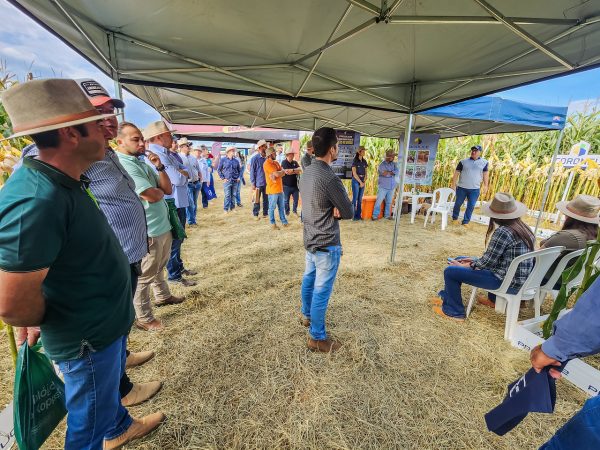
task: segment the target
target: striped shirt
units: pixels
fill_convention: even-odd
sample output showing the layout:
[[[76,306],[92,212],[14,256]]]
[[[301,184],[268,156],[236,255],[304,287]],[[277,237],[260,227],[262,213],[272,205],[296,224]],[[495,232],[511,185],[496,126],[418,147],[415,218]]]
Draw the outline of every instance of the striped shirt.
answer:
[[[90,189],[96,198],[110,225],[117,237],[130,263],[139,262],[149,251],[148,246],[146,216],[144,207],[135,191],[135,183],[123,167],[114,151],[108,147],[104,159],[93,164],[84,174],[91,180]]]
[[[120,163],[114,151],[108,147],[105,152],[105,156],[103,160],[93,164],[84,174],[91,182],[89,187],[98,202],[101,209],[106,217],[130,263],[139,262],[148,252],[147,227],[144,207],[135,191],[135,184],[127,172]],[[33,144],[28,146],[23,150],[21,160],[25,157],[34,157],[39,155],[38,147]],[[15,165],[15,170],[22,165]]]
[[[333,209],[338,208],[342,219],[351,219],[354,214],[353,206],[341,181],[336,175],[330,165],[319,159],[314,159],[311,165],[306,168],[300,181],[300,192],[302,200],[302,218],[304,230],[304,245],[307,251],[314,252],[319,248],[335,245],[341,245],[340,233],[338,221],[333,216]]]

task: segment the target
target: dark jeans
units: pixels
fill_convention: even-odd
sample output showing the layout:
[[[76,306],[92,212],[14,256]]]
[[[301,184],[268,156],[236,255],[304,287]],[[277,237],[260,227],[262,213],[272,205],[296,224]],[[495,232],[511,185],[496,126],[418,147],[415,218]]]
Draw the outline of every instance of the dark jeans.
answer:
[[[293,204],[292,211],[297,214],[297,210],[299,198],[299,190],[297,186],[291,186],[283,185],[284,192],[284,196],[285,212],[288,216],[290,212],[290,195],[293,199]]]
[[[171,247],[171,253],[168,263],[167,261],[168,280],[178,280],[182,278],[182,272],[184,268],[183,262],[181,258],[181,246],[184,240],[173,239]],[[183,228],[185,229],[186,217],[186,208],[177,208],[177,212],[179,220]]]
[[[457,220],[459,216],[460,209],[466,198],[467,201],[467,205],[465,213],[461,224],[466,224],[470,222],[472,213],[480,193],[480,189],[465,189],[457,186],[456,191],[456,198],[453,210],[452,217],[453,220]]]
[[[362,201],[364,193],[364,187],[361,188],[359,182],[353,178],[351,183],[352,189],[352,202],[354,209],[355,213],[354,215],[354,219],[357,220],[361,219],[362,209]]]
[[[260,199],[262,195],[262,201],[263,217],[266,217],[268,214],[269,203],[268,202],[268,197],[266,193],[266,186],[256,187],[256,195],[255,202],[253,208],[253,215],[258,217],[260,210]]]
[[[203,208],[207,208],[208,206],[208,198],[206,194],[204,188],[208,189],[208,183],[206,182],[202,182],[201,185],[200,193],[201,193],[202,204]]]
[[[201,182],[197,181],[193,183],[188,183],[188,195],[189,205],[186,209],[186,214],[188,225],[196,224],[197,202],[198,198],[201,188]]]
[[[120,397],[122,398],[126,396],[130,392],[133,387],[133,384],[124,370],[120,379],[119,388]],[[135,271],[133,263],[130,267],[131,279],[132,292],[132,296],[134,295],[137,287],[138,277],[138,273]],[[126,356],[129,356],[130,353],[128,349],[126,349]]]

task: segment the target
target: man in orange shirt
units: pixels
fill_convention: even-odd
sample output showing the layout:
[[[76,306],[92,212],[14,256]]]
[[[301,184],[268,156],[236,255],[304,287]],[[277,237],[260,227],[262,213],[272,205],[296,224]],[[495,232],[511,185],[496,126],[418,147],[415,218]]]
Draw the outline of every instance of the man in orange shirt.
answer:
[[[268,211],[270,223],[274,230],[278,230],[279,228],[276,223],[275,216],[275,207],[278,206],[280,220],[283,226],[287,228],[288,224],[285,214],[284,203],[283,185],[282,178],[285,174],[285,172],[276,160],[276,152],[274,147],[269,147],[266,152],[266,156],[267,158],[263,166],[266,182],[266,193],[268,197],[269,206]]]

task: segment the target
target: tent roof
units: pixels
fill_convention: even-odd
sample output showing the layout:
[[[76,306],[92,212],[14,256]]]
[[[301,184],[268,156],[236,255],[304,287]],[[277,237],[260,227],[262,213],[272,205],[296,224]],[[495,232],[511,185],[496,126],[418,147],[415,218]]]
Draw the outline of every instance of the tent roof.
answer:
[[[90,0],[10,0],[127,88],[156,109],[170,122],[209,123],[312,129],[322,121],[337,126],[341,123],[369,135],[398,136],[391,119],[409,111],[420,111],[548,77],[593,67],[600,62],[600,5],[598,1],[563,0],[555,3],[544,0],[387,0],[370,2],[366,0],[205,0],[196,3],[184,0],[105,0],[101,2]],[[299,117],[309,109],[310,123]],[[375,125],[356,125],[374,119]]]

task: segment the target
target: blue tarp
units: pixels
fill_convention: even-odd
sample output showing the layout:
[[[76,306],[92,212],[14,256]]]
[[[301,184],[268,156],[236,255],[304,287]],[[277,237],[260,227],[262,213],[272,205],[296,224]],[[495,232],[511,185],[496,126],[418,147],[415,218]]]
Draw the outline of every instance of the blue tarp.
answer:
[[[538,128],[542,130],[560,130],[565,126],[568,107],[537,105],[517,102],[494,96],[486,96],[442,107],[427,110],[420,113],[424,115],[469,120],[477,120],[497,123],[521,125]]]

